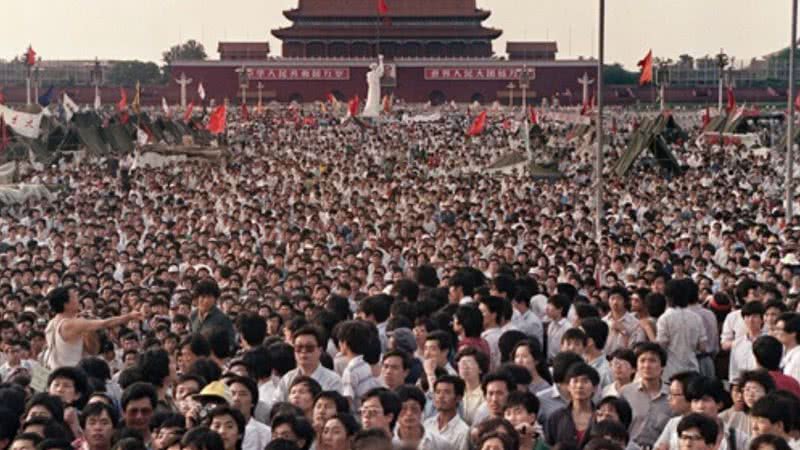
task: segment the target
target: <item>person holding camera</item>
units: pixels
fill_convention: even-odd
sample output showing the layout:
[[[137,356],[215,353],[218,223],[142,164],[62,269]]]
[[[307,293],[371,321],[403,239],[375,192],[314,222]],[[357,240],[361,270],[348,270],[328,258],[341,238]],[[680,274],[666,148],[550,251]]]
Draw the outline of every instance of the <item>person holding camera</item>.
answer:
[[[537,415],[539,407],[539,402],[536,395],[527,391],[515,391],[509,395],[504,412],[504,418],[512,424],[519,435],[520,441],[519,450],[548,450],[548,446],[542,437],[541,428],[537,421]]]

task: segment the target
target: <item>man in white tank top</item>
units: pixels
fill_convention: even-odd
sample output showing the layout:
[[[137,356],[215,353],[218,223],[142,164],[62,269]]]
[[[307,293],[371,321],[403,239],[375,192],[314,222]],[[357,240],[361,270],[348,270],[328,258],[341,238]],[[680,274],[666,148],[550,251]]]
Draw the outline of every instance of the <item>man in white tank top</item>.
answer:
[[[142,320],[141,312],[132,312],[127,314],[106,319],[87,319],[79,317],[81,306],[76,290],[68,287],[60,287],[53,290],[47,297],[51,308],[56,314],[50,321],[46,327],[45,334],[47,345],[43,362],[50,370],[64,366],[76,366],[83,357],[85,340],[94,338],[93,333],[102,329],[112,328],[126,323],[133,320]]]

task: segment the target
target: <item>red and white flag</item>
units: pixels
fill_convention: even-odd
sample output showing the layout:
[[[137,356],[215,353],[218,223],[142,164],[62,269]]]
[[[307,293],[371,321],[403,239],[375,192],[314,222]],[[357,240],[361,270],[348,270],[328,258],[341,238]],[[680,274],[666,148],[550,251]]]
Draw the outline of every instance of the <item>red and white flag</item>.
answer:
[[[14,132],[25,137],[35,139],[39,137],[40,133],[40,125],[42,117],[42,113],[34,114],[26,113],[13,110],[3,105],[0,105],[0,115],[4,116],[6,124]]]

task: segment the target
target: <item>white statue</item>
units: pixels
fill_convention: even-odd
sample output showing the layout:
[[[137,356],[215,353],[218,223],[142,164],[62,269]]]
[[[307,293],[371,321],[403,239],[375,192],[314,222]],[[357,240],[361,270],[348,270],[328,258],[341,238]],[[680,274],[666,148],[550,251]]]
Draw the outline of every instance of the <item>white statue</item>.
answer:
[[[365,106],[361,116],[368,117],[377,117],[380,115],[381,107],[381,86],[380,81],[384,73],[383,55],[379,55],[379,60],[377,64],[375,63],[370,64],[370,70],[366,75],[368,87],[368,92]]]

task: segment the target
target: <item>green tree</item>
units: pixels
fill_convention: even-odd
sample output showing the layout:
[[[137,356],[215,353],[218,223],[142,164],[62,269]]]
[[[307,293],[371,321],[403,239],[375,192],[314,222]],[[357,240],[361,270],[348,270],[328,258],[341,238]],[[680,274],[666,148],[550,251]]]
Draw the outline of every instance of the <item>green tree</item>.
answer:
[[[204,45],[190,38],[186,43],[173,46],[168,50],[162,53],[162,58],[167,66],[171,65],[172,61],[181,60],[205,60],[207,56]]]
[[[620,63],[614,63],[616,64],[604,66],[603,77],[606,84],[619,84],[623,85],[630,84],[637,84],[639,76],[637,72],[631,72],[624,69]]]
[[[157,64],[152,62],[132,61],[123,61],[114,64],[108,75],[108,80],[110,84],[114,85],[133,86],[138,81],[144,84],[154,84],[162,82],[161,72]]]

